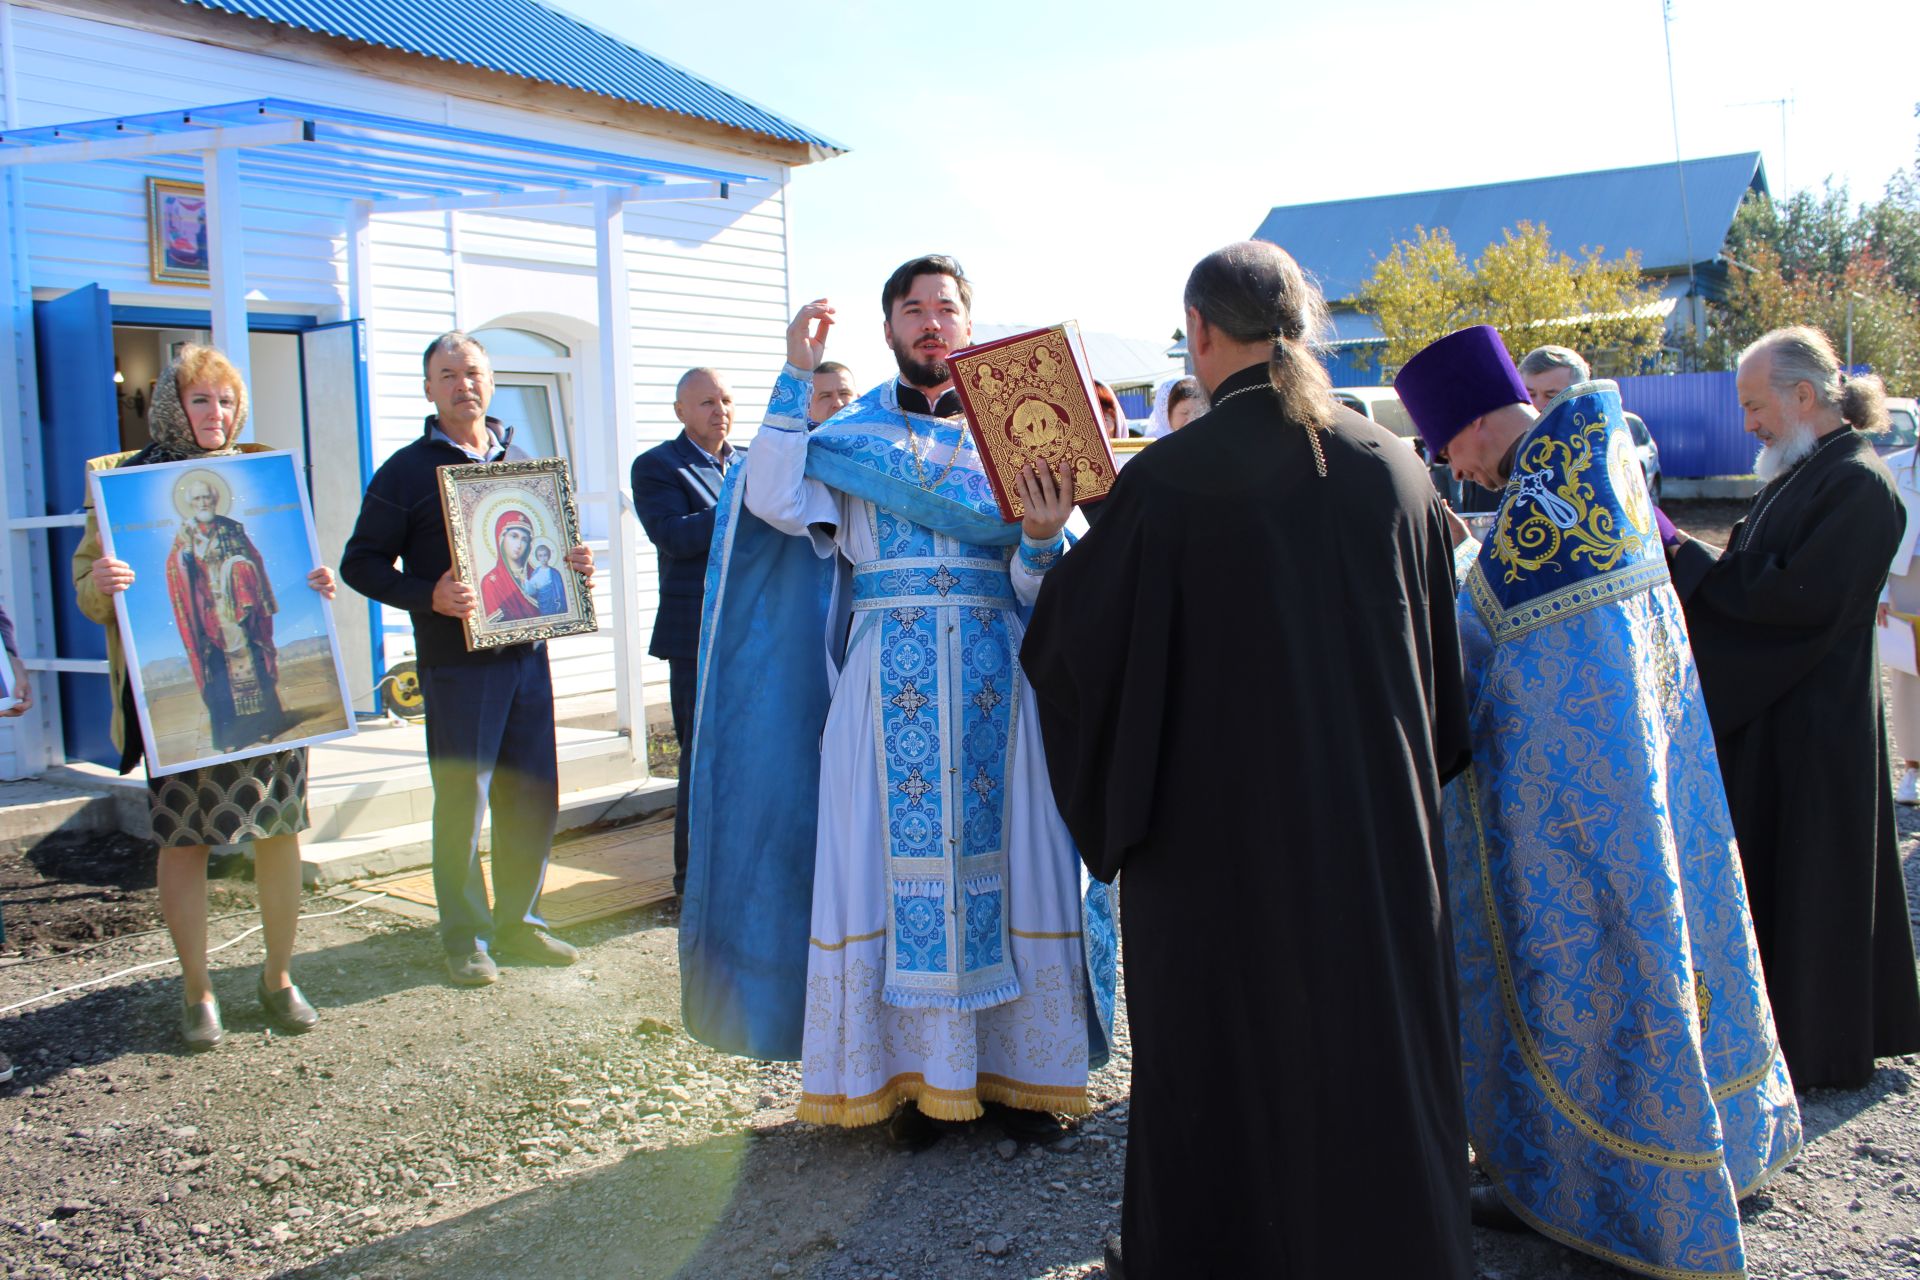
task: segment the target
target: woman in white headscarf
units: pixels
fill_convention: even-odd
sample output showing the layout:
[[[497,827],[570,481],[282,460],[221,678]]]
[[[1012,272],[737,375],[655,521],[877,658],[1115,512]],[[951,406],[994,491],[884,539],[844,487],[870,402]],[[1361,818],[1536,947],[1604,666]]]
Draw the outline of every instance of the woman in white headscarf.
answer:
[[[1920,557],[1916,557],[1916,539],[1920,532],[1920,448],[1910,448],[1887,456],[1884,461],[1893,475],[1906,510],[1906,528],[1890,566],[1888,581],[1879,608],[1879,623],[1885,630],[1880,639],[1880,653],[1891,691],[1890,727],[1904,770],[1895,793],[1896,802],[1908,805],[1920,803],[1920,674],[1916,674],[1915,655],[1917,632],[1913,619],[1920,616]]]
[[[1194,417],[1207,412],[1208,404],[1205,392],[1196,378],[1185,376],[1166,379],[1156,389],[1153,408],[1147,433],[1148,438],[1159,438],[1179,429]]]

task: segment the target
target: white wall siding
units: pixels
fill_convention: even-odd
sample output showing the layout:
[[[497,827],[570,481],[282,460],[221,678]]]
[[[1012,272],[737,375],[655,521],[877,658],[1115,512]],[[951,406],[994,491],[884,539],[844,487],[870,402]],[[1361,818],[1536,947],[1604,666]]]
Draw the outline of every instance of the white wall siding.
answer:
[[[679,432],[671,404],[679,375],[694,364],[719,368],[733,382],[737,440],[755,431],[783,356],[787,303],[785,187],[761,203],[638,203],[627,211],[625,249],[632,323],[634,442],[616,476],[607,476],[592,389],[597,355],[594,238],[588,209],[376,216],[370,226],[368,376],[374,466],[418,436],[427,406],[421,393],[420,352],[446,329],[504,322],[547,331],[571,347],[581,362],[572,396],[576,482],[583,493],[627,488],[629,456]],[[12,9],[20,127],[275,97],[734,170],[781,183],[785,166],[363,75],[17,7]],[[149,175],[200,181],[200,162],[191,156],[34,169],[27,180],[26,228],[33,286],[50,293],[92,283],[111,289],[114,303],[206,309],[207,289],[154,283],[149,274],[146,181]],[[249,175],[242,200],[250,308],[338,318],[349,308],[345,201],[283,189]],[[615,572],[633,576],[643,641],[651,632],[656,594],[654,554],[643,540],[635,565],[607,566],[595,583],[602,631],[552,645],[556,693],[564,697],[612,688],[611,586]],[[412,646],[404,617],[387,610],[385,645],[390,659]],[[641,674],[648,702],[666,702],[666,665],[649,658]],[[315,423],[314,451],[329,457],[354,456],[357,440],[325,437]],[[587,515],[590,529],[605,530],[603,508]]]

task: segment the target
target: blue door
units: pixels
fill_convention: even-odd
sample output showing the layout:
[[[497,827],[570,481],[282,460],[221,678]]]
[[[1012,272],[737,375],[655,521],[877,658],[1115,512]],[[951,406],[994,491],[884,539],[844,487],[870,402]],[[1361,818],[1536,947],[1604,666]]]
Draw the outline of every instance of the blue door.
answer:
[[[111,311],[107,291],[91,284],[55,299],[33,303],[47,516],[82,512],[86,499],[85,463],[89,458],[120,451],[119,418],[115,390]],[[115,767],[121,763],[109,737],[113,704],[106,675],[65,673],[58,675],[66,755]],[[80,612],[71,583],[70,560],[83,534],[80,528],[51,529],[49,545],[55,607],[56,656],[73,659],[106,659],[106,630]]]

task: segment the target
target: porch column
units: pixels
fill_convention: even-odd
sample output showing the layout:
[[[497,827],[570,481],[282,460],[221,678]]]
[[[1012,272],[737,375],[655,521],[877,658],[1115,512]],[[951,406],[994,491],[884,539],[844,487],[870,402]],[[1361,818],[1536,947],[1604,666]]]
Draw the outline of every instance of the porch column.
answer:
[[[371,205],[368,200],[353,201],[348,214],[346,241],[348,257],[347,318],[370,320],[372,307],[371,252]]]
[[[246,305],[246,274],[238,149],[224,147],[203,153],[207,208],[207,227],[213,344],[230,359],[251,394],[250,352]],[[252,424],[249,420],[242,432],[242,439],[252,439]]]
[[[604,570],[610,577],[613,619],[616,728],[627,736],[629,750],[644,772],[647,759],[645,700],[641,681],[644,660],[637,585],[640,539],[636,513],[622,485],[637,446],[633,417],[632,345],[628,273],[625,255],[624,200],[621,191],[605,187],[596,192],[594,215],[598,275],[599,403],[603,445],[602,465],[608,512],[608,555]]]
[[[46,524],[41,518],[45,502],[43,459],[39,436],[38,381],[22,174],[11,168],[0,179],[0,309],[6,316],[0,327],[0,515],[5,515],[4,542],[0,544],[0,588],[10,602],[21,655],[43,660],[55,653],[54,606]],[[64,759],[58,673],[37,665],[30,670],[35,706],[23,716],[0,721],[0,778],[32,777]]]

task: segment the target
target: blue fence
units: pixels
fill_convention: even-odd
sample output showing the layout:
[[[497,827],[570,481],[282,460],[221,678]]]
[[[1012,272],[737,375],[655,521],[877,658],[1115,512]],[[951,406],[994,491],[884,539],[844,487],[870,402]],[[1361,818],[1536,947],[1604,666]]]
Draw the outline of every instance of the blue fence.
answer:
[[[1659,446],[1664,474],[1675,479],[1750,474],[1758,444],[1745,432],[1733,372],[1718,372],[1618,377],[1623,406],[1643,418]]]

